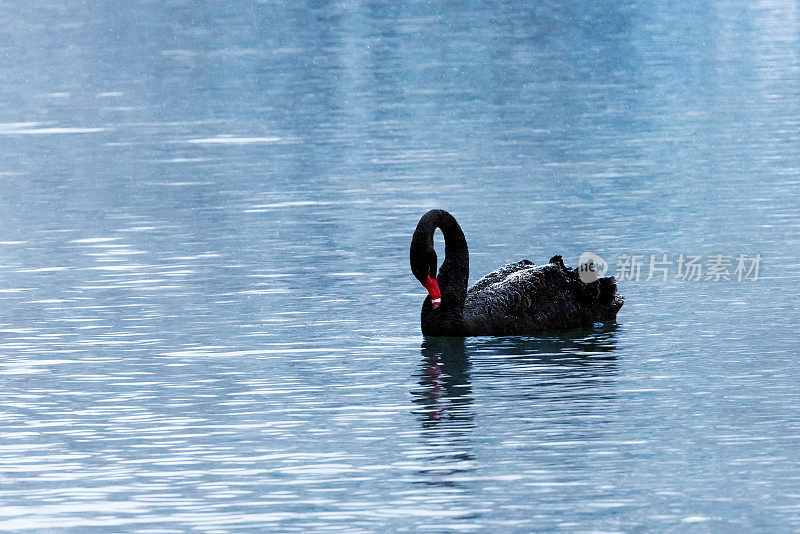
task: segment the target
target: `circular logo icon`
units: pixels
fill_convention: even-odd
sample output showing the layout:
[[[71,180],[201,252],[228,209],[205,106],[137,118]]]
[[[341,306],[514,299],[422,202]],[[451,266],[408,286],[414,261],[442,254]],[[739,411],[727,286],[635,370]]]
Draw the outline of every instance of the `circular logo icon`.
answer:
[[[591,252],[584,252],[579,256],[578,265],[578,273],[581,280],[585,283],[592,283],[604,276],[608,269],[608,264],[603,258],[596,254]]]

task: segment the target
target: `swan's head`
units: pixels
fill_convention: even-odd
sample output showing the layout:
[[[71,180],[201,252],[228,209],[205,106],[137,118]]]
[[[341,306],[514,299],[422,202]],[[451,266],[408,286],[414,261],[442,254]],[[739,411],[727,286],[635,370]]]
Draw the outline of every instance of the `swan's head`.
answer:
[[[436,278],[437,258],[434,248],[416,248],[412,242],[411,255],[411,268],[414,275],[427,290],[429,294],[433,309],[438,308],[441,304],[441,292]]]

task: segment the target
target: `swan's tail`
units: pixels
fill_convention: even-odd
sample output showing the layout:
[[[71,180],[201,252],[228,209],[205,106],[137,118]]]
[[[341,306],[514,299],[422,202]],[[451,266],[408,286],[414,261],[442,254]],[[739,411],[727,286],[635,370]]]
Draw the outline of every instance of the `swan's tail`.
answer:
[[[598,312],[598,320],[603,321],[607,321],[616,319],[616,315],[622,307],[625,301],[624,297],[617,291],[617,285],[614,276],[600,278],[597,282],[599,286],[598,304],[597,308]]]
[[[600,278],[598,281],[599,283],[599,290],[598,301],[602,304],[608,304],[612,302],[617,294],[617,286],[615,278],[614,276]]]
[[[566,267],[561,256],[557,255],[550,259],[549,263],[553,264],[569,274],[574,283],[578,294],[581,301],[592,307],[598,320],[602,321],[613,320],[624,303],[624,298],[618,293],[616,280],[614,276],[602,277],[592,272],[594,276],[594,281],[585,281],[581,275],[582,266],[572,270]]]

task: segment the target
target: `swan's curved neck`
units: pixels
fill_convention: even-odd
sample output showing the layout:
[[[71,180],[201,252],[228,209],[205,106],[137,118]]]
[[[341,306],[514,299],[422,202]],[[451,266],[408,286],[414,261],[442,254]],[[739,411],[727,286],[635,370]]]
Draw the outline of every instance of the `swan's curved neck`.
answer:
[[[463,232],[454,217],[444,210],[431,210],[422,217],[417,226],[412,239],[412,251],[434,250],[433,238],[436,227],[442,230],[445,242],[445,258],[436,276],[442,295],[443,302],[461,307],[466,298],[469,272],[469,254],[466,239]]]

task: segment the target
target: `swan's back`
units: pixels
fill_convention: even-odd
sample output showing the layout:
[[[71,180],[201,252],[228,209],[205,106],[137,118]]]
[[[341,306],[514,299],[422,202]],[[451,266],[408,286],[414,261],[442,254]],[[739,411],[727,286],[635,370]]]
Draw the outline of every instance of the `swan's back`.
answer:
[[[576,270],[570,270],[565,267],[560,257],[556,256],[547,265],[537,266],[526,260],[509,264],[481,278],[468,292],[464,305],[464,326],[474,335],[508,335],[531,334],[549,330],[589,326],[596,322],[614,319],[623,302],[622,296],[618,295],[613,277],[603,278],[589,284],[582,282]]]

